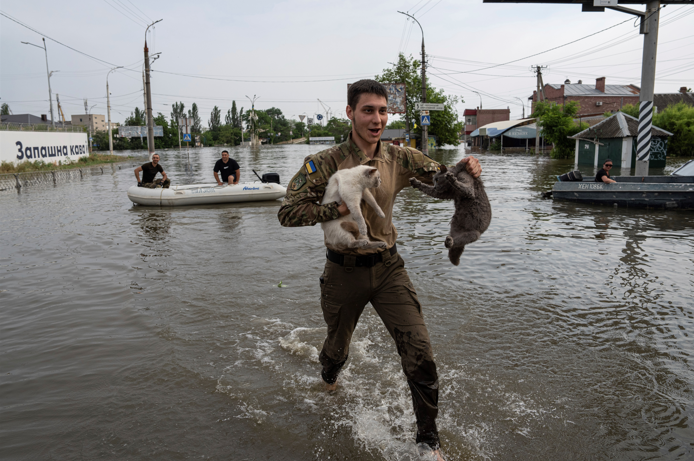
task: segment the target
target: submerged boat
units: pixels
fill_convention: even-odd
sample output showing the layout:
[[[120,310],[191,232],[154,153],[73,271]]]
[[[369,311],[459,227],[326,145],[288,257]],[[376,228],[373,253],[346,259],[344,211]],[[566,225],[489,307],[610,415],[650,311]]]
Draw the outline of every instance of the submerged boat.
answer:
[[[694,171],[689,171],[694,164],[683,170],[686,165],[674,172],[669,176],[618,176],[610,178],[617,182],[611,183],[596,182],[594,178],[586,179],[579,179],[580,175],[565,174],[560,177],[558,182],[554,184],[551,194],[554,199],[584,203],[622,207],[633,208],[664,209],[679,209],[690,210],[694,209]]]
[[[153,189],[135,186],[130,187],[127,192],[129,199],[135,204],[149,206],[180,206],[214,204],[276,200],[286,195],[286,188],[279,184],[279,175],[273,173],[263,174],[261,181],[241,183],[235,185],[195,184]]]

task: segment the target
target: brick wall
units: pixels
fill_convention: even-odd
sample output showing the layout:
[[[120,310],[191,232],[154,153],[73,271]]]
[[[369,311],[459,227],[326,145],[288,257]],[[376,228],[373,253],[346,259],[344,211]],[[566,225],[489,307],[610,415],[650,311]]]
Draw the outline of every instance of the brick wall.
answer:
[[[490,123],[501,121],[510,120],[510,109],[493,109],[489,110],[477,110],[477,128],[482,127]]]
[[[561,85],[560,89],[555,89],[549,86],[545,86],[545,94],[547,102],[563,105],[570,101],[578,102],[579,108],[578,116],[582,116],[610,112],[615,112],[621,109],[622,106],[628,104],[638,105],[639,101],[639,95],[625,96],[610,96],[606,95],[600,96],[572,96],[564,97],[564,85]],[[533,94],[532,111],[534,111],[538,93],[534,90]],[[602,102],[602,105],[597,107],[596,102]]]

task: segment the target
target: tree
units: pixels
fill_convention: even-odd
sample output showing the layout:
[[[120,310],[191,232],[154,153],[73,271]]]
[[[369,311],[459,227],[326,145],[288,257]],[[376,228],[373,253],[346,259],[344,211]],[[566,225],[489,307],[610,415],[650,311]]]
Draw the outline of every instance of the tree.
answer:
[[[234,127],[239,127],[240,129],[240,120],[239,115],[235,101],[232,101],[232,106],[230,110],[230,122],[229,124]]]
[[[193,103],[190,110],[188,112],[188,116],[193,119],[193,124],[191,128],[191,133],[198,134],[202,133],[201,119],[199,115],[197,104]]]
[[[377,75],[374,79],[382,83],[406,83],[406,102],[405,127],[409,126],[411,133],[421,133],[421,126],[417,123],[417,129],[412,129],[419,118],[414,104],[421,101],[422,88],[421,71],[421,62],[412,57],[406,57],[401,53],[396,64],[390,68],[384,69],[381,75]],[[442,90],[434,89],[427,79],[427,103],[444,103],[445,111],[431,111],[431,125],[429,129],[429,134],[436,137],[438,146],[445,144],[459,145],[459,135],[464,125],[459,121],[455,106],[458,102],[462,102],[458,97],[446,95]]]
[[[639,108],[635,105],[630,104],[626,104],[619,110],[622,112],[633,117],[638,119],[639,115]]]
[[[233,122],[232,113],[231,109],[229,109],[226,114],[225,117],[225,126],[233,126]]]
[[[403,120],[397,120],[390,123],[385,127],[388,129],[406,129],[406,122]]]
[[[217,131],[221,125],[221,113],[219,108],[215,105],[212,111],[208,124],[209,130],[213,132]]]
[[[3,103],[1,107],[0,108],[0,115],[11,115],[11,111],[9,106],[7,103]]]
[[[653,116],[652,124],[674,134],[668,141],[668,155],[677,156],[691,156],[694,151],[694,107],[689,106],[682,102],[669,106],[664,110]]]
[[[589,127],[587,123],[578,124],[574,123],[573,118],[577,115],[579,106],[575,101],[571,101],[564,105],[559,105],[541,101],[536,103],[535,110],[531,117],[539,119],[539,125],[543,131],[543,136],[554,146],[550,155],[553,158],[569,158],[574,154],[575,140],[568,138]]]
[[[136,107],[129,117],[125,118],[124,125],[127,126],[145,126],[145,112]]]

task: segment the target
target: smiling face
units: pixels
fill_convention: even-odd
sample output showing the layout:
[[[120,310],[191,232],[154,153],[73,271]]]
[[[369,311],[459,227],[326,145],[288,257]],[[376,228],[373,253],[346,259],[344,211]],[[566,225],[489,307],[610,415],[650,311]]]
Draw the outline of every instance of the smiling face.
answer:
[[[159,156],[158,154],[154,154],[152,157],[152,162],[153,166],[156,166],[158,164],[159,160]]]
[[[227,153],[226,151],[222,153],[222,159],[224,163],[227,163],[229,156],[228,151]]]
[[[352,131],[355,142],[359,145],[361,141],[369,145],[374,145],[379,141],[388,120],[387,105],[387,101],[385,97],[370,93],[365,93],[360,95],[359,99],[354,110],[349,104],[346,108],[346,113],[353,125]]]

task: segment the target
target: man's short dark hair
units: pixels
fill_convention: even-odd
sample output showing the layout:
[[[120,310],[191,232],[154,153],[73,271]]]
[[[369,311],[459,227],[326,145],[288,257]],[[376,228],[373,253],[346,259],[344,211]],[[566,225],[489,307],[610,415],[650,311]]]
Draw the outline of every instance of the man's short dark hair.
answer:
[[[362,94],[373,94],[384,97],[388,102],[388,94],[386,88],[380,83],[374,80],[368,79],[364,79],[351,84],[348,90],[348,104],[354,111]]]
[[[224,150],[221,152],[222,154],[226,152],[226,153],[230,153],[229,152],[228,150]]]
[[[612,160],[608,158],[609,159],[607,159],[602,163],[605,164],[609,162],[612,163],[614,162]]]

